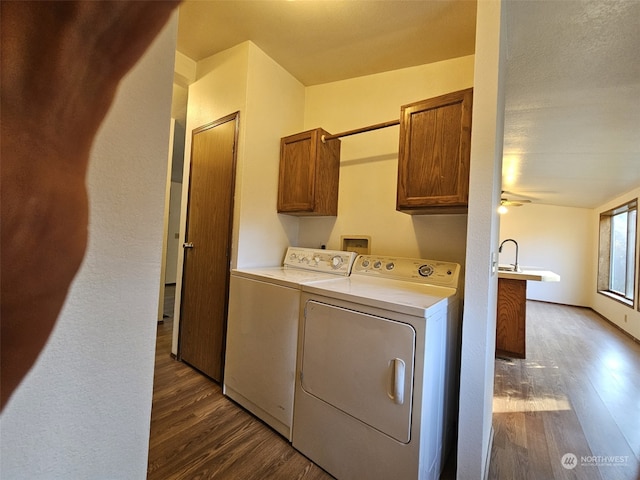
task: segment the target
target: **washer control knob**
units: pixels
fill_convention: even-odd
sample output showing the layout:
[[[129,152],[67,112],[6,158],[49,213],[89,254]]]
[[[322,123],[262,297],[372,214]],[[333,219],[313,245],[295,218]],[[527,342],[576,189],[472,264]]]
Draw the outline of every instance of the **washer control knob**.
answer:
[[[337,255],[331,258],[331,264],[334,269],[338,269],[343,263],[343,259],[341,256]]]
[[[362,262],[362,267],[366,267],[365,268],[369,266],[370,265],[370,261],[368,259],[364,259]]]
[[[380,261],[375,261],[373,267],[377,269],[378,269],[382,266],[382,262]]]
[[[395,264],[392,262],[390,262],[386,264],[385,268],[389,271],[393,270],[395,268]]]
[[[419,267],[418,272],[422,277],[427,277],[433,274],[433,267],[430,265],[426,264]]]

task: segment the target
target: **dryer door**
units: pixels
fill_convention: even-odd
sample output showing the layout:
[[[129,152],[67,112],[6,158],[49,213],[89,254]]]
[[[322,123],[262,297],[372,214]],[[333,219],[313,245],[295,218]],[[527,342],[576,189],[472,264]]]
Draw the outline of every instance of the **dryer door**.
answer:
[[[412,326],[383,318],[309,300],[306,304],[303,332],[301,371],[301,385],[306,392],[400,442],[406,443],[410,442],[415,344],[415,332]]]

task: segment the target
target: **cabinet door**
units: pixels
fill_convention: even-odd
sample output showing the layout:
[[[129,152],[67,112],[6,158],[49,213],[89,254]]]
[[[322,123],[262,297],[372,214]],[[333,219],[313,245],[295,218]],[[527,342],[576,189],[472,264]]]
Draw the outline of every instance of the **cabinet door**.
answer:
[[[314,210],[315,177],[317,154],[316,156],[318,136],[315,131],[308,131],[281,139],[281,150],[278,201],[278,212],[310,212]]]
[[[468,205],[468,191],[471,127],[472,89],[468,89],[403,106],[401,112],[397,204],[397,210],[412,214],[435,213],[465,213]]]
[[[500,278],[498,279],[496,333],[496,355],[509,357],[522,358],[526,358],[526,280],[519,280]]]
[[[278,202],[278,212],[299,216],[306,215],[333,216],[337,215],[340,152],[340,139],[333,139],[323,142],[322,135],[329,136],[327,132],[319,128],[282,138],[281,142]]]

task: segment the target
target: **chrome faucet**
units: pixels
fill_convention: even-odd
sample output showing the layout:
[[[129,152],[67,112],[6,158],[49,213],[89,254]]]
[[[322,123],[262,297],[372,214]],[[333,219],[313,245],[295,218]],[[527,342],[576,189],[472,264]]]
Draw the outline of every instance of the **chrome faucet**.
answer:
[[[499,253],[501,253],[502,252],[503,246],[506,242],[513,242],[515,245],[515,263],[513,264],[515,273],[520,271],[518,261],[518,243],[513,239],[504,239],[506,240],[502,241],[499,247]]]

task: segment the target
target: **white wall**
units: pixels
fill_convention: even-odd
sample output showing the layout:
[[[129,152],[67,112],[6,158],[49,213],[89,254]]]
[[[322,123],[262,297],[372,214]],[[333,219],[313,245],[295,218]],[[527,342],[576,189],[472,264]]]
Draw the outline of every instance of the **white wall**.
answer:
[[[180,224],[179,245],[184,244],[186,233],[186,219],[188,204],[192,130],[235,112],[244,110],[246,105],[246,80],[248,64],[248,44],[242,44],[201,61],[197,66],[197,80],[189,86],[185,141]],[[178,252],[172,347],[172,353],[177,355],[182,285],[182,276],[184,264],[184,252]],[[243,119],[241,114],[237,150],[238,170],[242,164],[244,152],[244,136]],[[239,208],[238,201],[234,208]]]
[[[640,198],[640,187],[632,191],[618,197],[595,209],[588,209],[532,204],[509,209],[509,213],[501,216],[500,239],[513,238],[519,243],[519,261],[522,267],[535,267],[554,271],[560,275],[561,282],[527,282],[527,299],[590,307],[635,337],[640,339],[640,313],[637,308],[630,307],[597,293],[597,271],[599,218],[599,214],[636,198]],[[500,263],[513,263],[514,251],[512,244],[506,244],[504,252],[500,256]],[[638,283],[640,279],[636,278],[636,296]],[[638,265],[636,272],[640,270]]]
[[[282,265],[286,247],[297,243],[298,235],[298,219],[290,216],[277,214],[280,138],[292,131],[298,131],[302,128],[304,105],[304,86],[254,44],[249,42],[249,66],[247,84],[247,112],[243,118],[246,131],[245,156],[241,175],[237,183],[241,196],[241,210],[236,209],[239,221],[236,265],[241,267]]]
[[[251,42],[244,43],[201,61],[198,65],[198,80],[190,86],[189,91],[184,175],[183,214],[186,209],[191,148],[191,133],[193,129],[236,111],[240,111],[235,201],[234,210],[234,247],[232,264],[240,266],[278,265],[282,261],[285,248],[297,240],[297,222],[290,217],[279,217],[276,212],[280,138],[290,131],[301,129],[304,104],[304,87],[293,77]]]
[[[279,159],[279,140],[289,132],[302,129],[304,105],[304,86],[251,42],[245,42],[201,61],[197,65],[197,79],[189,88],[183,181],[180,244],[184,243],[190,164],[192,130],[239,110],[239,137],[238,141],[231,267],[270,266],[281,264],[286,247],[297,242],[298,222],[296,218],[276,214]],[[183,261],[183,255],[179,255],[177,272],[174,320],[179,319]],[[174,322],[172,352],[177,353],[179,320]]]
[[[527,298],[531,299],[578,306],[589,306],[591,302],[591,291],[595,276],[592,255],[595,247],[593,234],[592,211],[588,209],[534,204],[530,204],[519,207],[509,207],[509,212],[500,216],[500,241],[511,237],[519,243],[519,264],[524,269],[531,267],[552,271],[560,275],[561,282],[527,282]],[[511,243],[507,243],[499,257],[500,264],[509,264],[515,262],[515,246]]]
[[[341,235],[371,235],[371,253],[454,261],[464,265],[467,215],[409,215],[396,211],[396,198],[399,137],[399,125],[383,129],[342,138],[338,214],[337,218],[300,218],[300,246],[318,247],[323,244],[332,249],[341,249]],[[306,94],[304,130],[320,127],[332,133],[336,133],[388,121],[399,119],[402,105],[473,86],[473,55],[446,61],[315,86],[307,87]]]
[[[53,334],[42,355],[3,413],[1,419],[2,479],[140,479],[146,476],[155,348],[156,320],[160,279],[164,197],[169,143],[170,111],[177,19],[175,15],[142,60],[125,79],[92,150],[88,180],[90,203],[89,245],[83,266],[77,276]]]
[[[635,303],[635,307],[630,307],[605,296],[597,293],[597,285],[596,280],[597,270],[598,248],[599,214],[612,209],[634,199],[640,198],[640,187],[620,196],[593,210],[591,220],[593,250],[590,257],[592,262],[592,267],[595,273],[594,278],[590,286],[591,306],[595,311],[614,323],[637,339],[640,339],[640,312],[638,311],[640,303],[639,293],[640,275],[640,255],[636,254]],[[636,241],[640,244],[640,235],[637,235]],[[637,253],[640,247],[636,246]]]
[[[466,263],[466,281],[463,323],[457,466],[457,479],[478,480],[485,478],[491,442],[494,370],[497,278],[492,272],[491,263],[492,253],[497,253],[499,222],[496,212],[501,182],[502,146],[504,119],[504,90],[503,85],[506,37],[503,5],[499,0],[478,2],[477,16],[473,123],[471,146],[470,190]]]
[[[176,283],[177,277],[177,271],[178,255],[182,252],[182,248],[179,242],[180,220],[182,193],[182,183],[172,181],[170,185],[169,214],[168,220],[167,239],[166,267],[164,280],[166,284]]]

